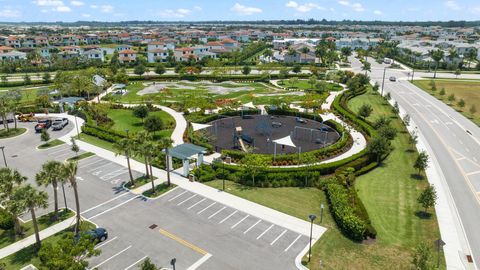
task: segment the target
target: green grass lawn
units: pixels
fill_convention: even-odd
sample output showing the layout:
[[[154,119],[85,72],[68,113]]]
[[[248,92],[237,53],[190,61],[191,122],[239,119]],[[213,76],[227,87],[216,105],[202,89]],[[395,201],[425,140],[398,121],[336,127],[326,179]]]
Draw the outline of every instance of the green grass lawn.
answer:
[[[29,236],[34,234],[33,224],[31,220],[21,224],[24,233],[23,237],[15,236],[13,230],[0,230],[0,248],[5,247],[17,241],[19,241]],[[75,214],[69,210],[65,211],[61,210],[59,213],[59,218],[57,221],[53,221],[52,218],[54,214],[52,213],[38,217],[38,225],[40,231],[55,224],[67,219],[73,216]]]
[[[42,144],[39,147],[38,145],[38,149],[46,149],[50,148],[64,144],[65,144],[65,142],[57,139],[50,141],[46,143]]]
[[[325,208],[324,218],[322,225],[329,229],[314,246],[312,260],[308,267],[312,269],[393,269],[410,269],[411,253],[416,244],[422,241],[430,243],[433,249],[433,241],[439,238],[439,231],[435,214],[429,219],[422,219],[416,215],[421,209],[416,200],[420,192],[427,184],[426,180],[418,180],[413,176],[416,172],[413,168],[413,162],[418,154],[408,151],[411,147],[408,143],[408,134],[399,132],[397,137],[392,143],[395,148],[385,161],[382,166],[364,175],[357,178],[355,186],[369,214],[373,224],[378,233],[376,241],[362,244],[349,240],[338,229],[330,214],[328,207]],[[241,197],[302,219],[308,220],[308,215],[312,213],[320,217],[320,204],[327,202],[324,192],[313,188],[252,188],[226,181],[226,191]],[[384,105],[383,99],[378,95],[367,93],[350,101],[350,107],[355,111],[364,103],[370,103],[374,110],[370,119],[374,119],[380,115],[393,116],[390,106]],[[406,130],[397,117],[392,123],[400,132]],[[218,189],[222,189],[222,180],[205,183]],[[441,269],[445,269],[445,263],[443,259]],[[320,219],[314,221],[319,224]]]
[[[113,129],[117,131],[123,132],[127,129],[131,132],[136,132],[144,130],[143,124],[141,119],[133,116],[133,111],[128,109],[112,109],[108,111],[108,117],[114,121]],[[156,132],[155,136],[170,136],[175,126],[175,121],[172,116],[167,113],[163,111],[156,111],[154,112],[150,112],[149,115],[154,115],[160,117],[165,125],[166,129]]]
[[[113,152],[117,152],[116,151],[114,148],[112,143],[84,133],[80,133],[80,138],[76,137],[76,139],[80,139],[80,140],[91,144],[105,149]]]
[[[4,270],[17,270],[30,264],[37,266],[39,266],[40,262],[33,245],[28,247],[24,248],[19,251],[0,260],[0,264],[5,264]],[[60,232],[41,241],[44,243],[55,243],[62,239],[66,237],[72,236],[73,227],[68,229]],[[95,228],[95,225],[91,223],[86,221],[82,221],[80,228],[82,232],[88,230]]]
[[[428,93],[436,97],[445,103],[451,106],[478,125],[480,125],[480,80],[458,80],[452,79],[448,80],[440,79],[436,79],[435,84],[437,89],[436,91],[432,91],[430,86],[431,80],[417,80],[413,82],[414,84]],[[462,108],[458,106],[458,102],[461,98],[465,101],[465,106]],[[447,99],[451,94],[455,95],[456,100],[452,102]],[[476,108],[476,112],[472,114],[469,110],[473,104]],[[440,92],[442,88],[445,88],[446,95],[441,96]]]
[[[141,194],[148,198],[154,198],[158,197],[163,194],[172,189],[176,187],[177,186],[171,183],[169,187],[166,182],[155,186],[155,193],[152,193],[152,191],[153,190],[149,189]]]
[[[288,88],[292,88],[302,90],[308,90],[312,89],[312,86],[308,81],[309,80],[295,80],[294,79],[293,84],[291,80],[282,80],[278,82],[280,85],[285,87]],[[327,92],[328,91],[340,91],[344,89],[339,85],[334,83],[326,83]],[[320,82],[320,81],[321,80],[317,81]]]
[[[84,153],[83,153],[77,156],[67,159],[67,161],[78,161],[95,155],[94,153],[90,152],[86,152]]]
[[[6,129],[1,130],[0,133],[0,139],[3,139],[15,137],[20,135],[24,133],[28,129],[24,128],[19,128],[15,129],[13,128],[9,128],[11,129],[7,131]]]

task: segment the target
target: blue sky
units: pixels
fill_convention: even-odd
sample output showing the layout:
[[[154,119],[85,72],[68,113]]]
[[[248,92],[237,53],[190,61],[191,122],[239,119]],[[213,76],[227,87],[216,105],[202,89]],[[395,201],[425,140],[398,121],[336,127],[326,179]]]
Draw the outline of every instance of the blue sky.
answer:
[[[366,20],[393,20],[414,21],[437,20],[480,20],[480,0],[474,0],[343,0],[201,0],[128,0],[0,0],[0,21],[71,21],[86,20],[109,21],[134,20],[157,20],[161,21],[182,20],[186,21],[205,20],[238,20],[307,19],[311,18],[333,20],[353,19]]]

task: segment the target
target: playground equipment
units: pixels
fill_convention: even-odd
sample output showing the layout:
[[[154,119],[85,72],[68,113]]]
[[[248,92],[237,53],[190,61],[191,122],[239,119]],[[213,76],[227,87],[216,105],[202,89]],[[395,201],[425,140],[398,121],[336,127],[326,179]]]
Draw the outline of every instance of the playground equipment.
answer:
[[[36,121],[35,114],[32,112],[28,114],[21,114],[18,116],[18,120],[22,122],[27,122]]]
[[[272,136],[272,129],[273,123],[269,120],[269,116],[267,115],[261,115],[257,125],[255,128],[255,131],[269,138]]]
[[[323,127],[319,129],[315,129],[303,127],[295,126],[293,134],[295,139],[306,141],[313,142],[317,144],[325,144],[325,143],[327,139],[329,129]]]
[[[250,145],[254,145],[254,139],[246,134],[243,133],[242,126],[241,128],[240,126],[235,128],[234,134],[233,136],[234,148],[236,148],[240,147],[244,152],[248,152],[247,147],[246,149],[245,143],[249,144]],[[238,146],[237,144],[238,141]]]

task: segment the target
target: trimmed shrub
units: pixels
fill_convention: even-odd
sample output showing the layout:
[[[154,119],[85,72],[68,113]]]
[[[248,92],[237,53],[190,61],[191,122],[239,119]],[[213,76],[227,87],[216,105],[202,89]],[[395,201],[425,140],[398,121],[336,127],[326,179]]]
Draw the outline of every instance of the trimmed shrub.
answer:
[[[5,210],[2,208],[0,208],[0,229],[5,230],[10,230],[14,228],[14,225],[15,221],[13,216]]]

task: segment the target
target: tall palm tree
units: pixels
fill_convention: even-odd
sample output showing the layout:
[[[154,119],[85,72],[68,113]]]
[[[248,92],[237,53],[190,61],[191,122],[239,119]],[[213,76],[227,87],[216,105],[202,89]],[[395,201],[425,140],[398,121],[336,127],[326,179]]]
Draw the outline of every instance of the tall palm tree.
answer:
[[[114,147],[116,151],[116,155],[124,154],[126,158],[129,172],[130,181],[132,186],[134,186],[134,181],[131,168],[130,160],[130,156],[134,149],[134,143],[132,139],[128,138],[123,138],[114,144]]]
[[[27,178],[21,175],[17,170],[13,170],[9,168],[0,168],[0,199],[8,212],[14,217],[15,223],[15,232],[18,236],[22,234],[22,229],[20,225],[20,221],[19,217],[23,211],[21,206],[14,200],[11,199],[14,189],[21,184],[27,180]]]
[[[152,140],[152,136],[148,132],[143,130],[135,134],[134,141],[136,147],[135,148],[135,154],[138,155],[143,156],[144,158],[146,173],[146,177],[148,178],[150,177],[148,163],[148,159],[147,155],[144,154],[147,153],[151,150],[146,148],[145,147],[145,142],[150,141]]]
[[[64,171],[64,174],[66,178],[70,183],[74,191],[75,200],[76,208],[76,220],[75,231],[75,235],[78,235],[80,223],[81,216],[80,215],[80,205],[78,193],[78,189],[76,176],[78,169],[78,165],[76,161],[70,161],[65,163],[63,167]]]
[[[170,176],[170,166],[169,162],[170,162],[168,155],[169,157],[169,149],[172,145],[173,141],[170,137],[163,137],[159,140],[158,144],[160,148],[165,150],[165,154],[166,162],[165,160],[167,175],[167,185],[169,186],[171,185]]]
[[[429,51],[430,57],[434,60],[435,64],[435,67],[434,78],[436,78],[436,74],[437,72],[438,66],[440,62],[443,58],[444,56],[444,52],[442,50],[436,49],[438,50],[433,50]]]
[[[155,194],[155,190],[153,173],[152,164],[152,160],[158,150],[158,145],[154,142],[150,140],[144,142],[141,147],[145,158],[146,163],[149,169],[150,177],[152,188],[152,194]]]
[[[59,183],[63,183],[65,178],[63,167],[63,163],[56,161],[49,161],[42,165],[42,170],[36,174],[35,178],[38,185],[48,186],[52,185],[54,197],[54,220],[58,220],[58,214],[59,210],[58,203],[58,193],[57,191]]]
[[[36,249],[40,248],[41,242],[39,232],[38,224],[35,212],[35,208],[41,207],[42,208],[46,208],[48,205],[48,194],[43,191],[38,191],[33,187],[29,184],[18,187],[15,189],[11,200],[15,200],[18,204],[23,206],[25,210],[29,210],[31,214],[33,226],[35,234],[36,242]]]
[[[363,61],[363,64],[361,69],[363,70],[361,71],[365,71],[365,75],[367,75],[367,72],[371,72],[371,64],[367,61]]]

